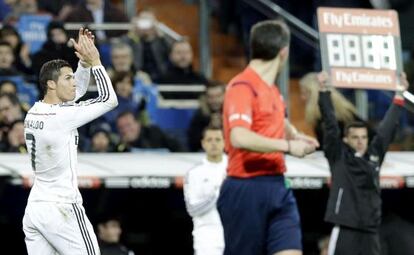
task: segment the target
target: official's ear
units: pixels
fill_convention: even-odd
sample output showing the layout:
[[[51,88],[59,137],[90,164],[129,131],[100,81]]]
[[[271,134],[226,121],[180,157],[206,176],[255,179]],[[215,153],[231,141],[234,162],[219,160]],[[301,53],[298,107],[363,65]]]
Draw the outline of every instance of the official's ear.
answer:
[[[56,82],[55,82],[52,80],[48,80],[47,82],[47,86],[48,90],[56,90],[56,86],[57,86]]]
[[[343,142],[347,144],[348,144],[348,138],[347,137],[343,137]]]
[[[283,47],[279,52],[279,54],[278,54],[282,62],[286,61],[288,59],[289,55],[289,47],[287,46],[285,47]]]

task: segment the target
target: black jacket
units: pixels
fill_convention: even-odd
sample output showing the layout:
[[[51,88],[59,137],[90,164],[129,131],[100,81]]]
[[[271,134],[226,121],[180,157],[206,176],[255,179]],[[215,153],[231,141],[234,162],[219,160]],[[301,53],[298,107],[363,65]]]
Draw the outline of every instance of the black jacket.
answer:
[[[335,117],[330,95],[330,92],[320,92],[319,102],[324,128],[324,151],[325,155],[328,160],[332,178],[332,183],[325,216],[325,220],[332,223],[362,230],[376,232],[381,220],[381,199],[379,179],[379,171],[388,147],[392,140],[398,124],[401,107],[395,104],[391,106],[386,115],[380,124],[376,135],[369,144],[367,151],[362,157],[356,156],[354,150],[343,142],[337,122]]]

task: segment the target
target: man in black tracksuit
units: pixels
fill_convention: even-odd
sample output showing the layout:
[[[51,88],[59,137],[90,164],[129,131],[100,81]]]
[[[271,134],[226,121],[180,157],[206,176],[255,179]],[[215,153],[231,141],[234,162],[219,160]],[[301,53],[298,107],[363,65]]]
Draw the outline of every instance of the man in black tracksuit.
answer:
[[[330,167],[332,178],[332,183],[325,217],[326,221],[335,224],[330,241],[328,255],[380,255],[380,247],[378,231],[381,220],[381,199],[379,179],[379,171],[389,145],[392,141],[397,127],[404,100],[401,91],[396,93],[392,105],[377,129],[377,133],[369,143],[366,124],[359,122],[351,123],[345,128],[344,137],[341,137],[331,100],[330,92],[325,85],[327,78],[326,74],[319,74],[320,85],[319,104],[321,112],[324,130],[324,152]],[[404,75],[402,79],[404,84],[401,90],[405,90],[408,86]]]

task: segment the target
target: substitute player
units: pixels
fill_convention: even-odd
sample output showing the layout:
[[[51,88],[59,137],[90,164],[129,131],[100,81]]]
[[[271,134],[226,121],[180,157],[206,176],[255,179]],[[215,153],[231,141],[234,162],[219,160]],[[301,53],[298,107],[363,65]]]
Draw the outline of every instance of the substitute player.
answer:
[[[109,111],[117,106],[118,102],[110,80],[104,68],[101,64],[99,53],[93,42],[93,36],[86,30],[80,29],[78,42],[73,41],[80,63],[75,74],[68,63],[62,60],[54,60],[47,62],[42,66],[39,76],[39,82],[44,91],[44,96],[43,100],[36,102],[26,115],[25,122],[25,135],[27,148],[31,158],[32,168],[35,175],[34,183],[30,193],[23,221],[23,227],[27,249],[29,255],[37,254],[42,255],[52,254],[71,255],[95,255],[100,254],[96,237],[82,205],[82,198],[78,188],[77,175],[77,155],[78,135],[77,128]],[[73,102],[78,99],[86,92],[90,76],[91,71],[97,84],[99,97],[78,103]]]
[[[208,127],[203,131],[202,147],[206,153],[206,157],[200,165],[198,165],[187,172],[184,185],[184,193],[187,211],[192,216],[194,229],[193,230],[193,246],[196,255],[222,255],[224,250],[224,240],[222,224],[216,207],[216,203],[218,198],[221,185],[226,175],[227,159],[223,152],[224,146],[224,142],[222,130]]]
[[[250,50],[252,59],[246,69],[231,80],[227,88],[224,104],[223,117],[225,143],[229,158],[228,177],[223,184],[218,202],[218,208],[223,225],[225,237],[225,255],[259,255],[263,254],[294,255],[302,254],[300,222],[296,202],[292,192],[285,183],[284,173],[286,169],[284,157],[285,152],[298,157],[302,157],[314,151],[319,144],[315,139],[298,133],[285,117],[285,108],[282,96],[274,82],[282,67],[288,58],[290,33],[286,25],[280,21],[264,21],[253,26],[250,37]]]

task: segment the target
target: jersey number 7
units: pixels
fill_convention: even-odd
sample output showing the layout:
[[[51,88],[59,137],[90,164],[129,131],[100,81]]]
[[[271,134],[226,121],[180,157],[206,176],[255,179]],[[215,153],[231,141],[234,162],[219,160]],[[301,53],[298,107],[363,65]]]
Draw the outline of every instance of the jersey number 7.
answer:
[[[31,157],[32,167],[33,171],[36,171],[35,161],[36,157],[36,140],[33,134],[29,133],[26,133],[26,140],[32,141],[31,152]]]

